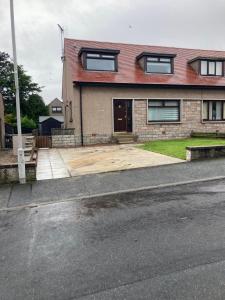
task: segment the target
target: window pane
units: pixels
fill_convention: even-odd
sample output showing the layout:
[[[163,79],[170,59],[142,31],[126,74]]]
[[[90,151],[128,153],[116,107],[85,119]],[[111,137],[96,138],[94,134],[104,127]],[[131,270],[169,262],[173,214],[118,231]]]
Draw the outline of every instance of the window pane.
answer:
[[[209,101],[209,120],[212,120],[213,119],[212,114],[213,114],[212,111],[213,113],[212,105],[212,101]]]
[[[222,114],[222,102],[220,101],[209,101],[209,120],[221,120]]]
[[[92,70],[115,71],[115,60],[96,59],[93,59],[87,58],[87,69]]]
[[[201,74],[203,75],[207,75],[207,61],[201,61]]]
[[[171,73],[171,64],[169,63],[161,63],[147,62],[147,72],[154,73]]]
[[[220,75],[221,77],[222,73],[222,62],[216,62],[216,75]]]
[[[158,107],[163,106],[163,102],[159,100],[150,100],[149,102],[149,106],[151,106]]]
[[[208,118],[208,104],[205,100],[203,103],[203,120],[207,120]]]
[[[211,62],[211,61],[207,64],[209,64],[209,75],[214,75],[215,73],[215,62]]]
[[[170,58],[160,58],[160,61],[163,62],[170,62]]]
[[[168,106],[166,107],[171,106],[178,106],[178,101],[174,101],[170,100],[169,101],[165,101],[165,106]]]
[[[148,120],[151,121],[178,121],[179,119],[179,109],[178,107],[172,108],[160,107],[162,108],[156,107],[150,107],[148,110]]]
[[[216,101],[216,120],[221,120],[222,110],[222,105],[221,101]]]
[[[109,58],[114,59],[116,57],[113,55],[103,55],[100,57],[105,58]]]
[[[148,57],[147,60],[150,61],[158,61],[158,57]]]
[[[100,57],[100,54],[91,53],[87,53],[87,57],[91,57],[95,58]]]

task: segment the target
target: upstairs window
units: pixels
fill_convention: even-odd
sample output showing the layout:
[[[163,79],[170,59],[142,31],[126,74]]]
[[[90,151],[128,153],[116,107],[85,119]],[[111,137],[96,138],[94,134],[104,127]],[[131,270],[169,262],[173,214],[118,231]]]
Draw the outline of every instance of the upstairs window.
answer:
[[[110,54],[86,53],[86,68],[87,70],[100,71],[116,71],[117,67],[116,56]]]
[[[207,101],[203,101],[203,120],[206,121],[221,121],[225,120],[225,101],[209,101],[205,100]]]
[[[167,57],[162,57],[148,56],[150,57],[146,57],[146,72],[149,73],[156,73],[169,74],[173,73],[173,58]]]
[[[180,120],[180,100],[148,100],[148,122],[179,122]]]
[[[52,112],[55,113],[61,113],[62,111],[62,107],[58,107],[54,106],[52,108]]]
[[[201,60],[200,69],[200,73],[201,75],[210,76],[222,76],[223,74],[223,62],[221,61],[215,61],[205,60]]]

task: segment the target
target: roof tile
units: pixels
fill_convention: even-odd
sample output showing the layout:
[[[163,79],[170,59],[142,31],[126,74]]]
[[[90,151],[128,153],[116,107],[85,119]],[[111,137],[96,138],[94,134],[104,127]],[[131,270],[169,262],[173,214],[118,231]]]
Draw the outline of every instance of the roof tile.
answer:
[[[104,42],[70,39],[65,39],[65,55],[71,68],[72,74],[72,80],[76,82],[103,83],[132,84],[176,85],[225,86],[225,77],[199,76],[187,62],[197,57],[220,57],[225,59],[225,51],[204,50],[157,46],[139,45],[118,43]],[[120,50],[120,54],[118,56],[118,72],[96,71],[88,71],[83,69],[78,53],[82,47],[89,48],[109,49]],[[143,52],[147,52],[171,54],[175,54],[174,63],[174,74],[146,74],[141,68],[135,58]]]

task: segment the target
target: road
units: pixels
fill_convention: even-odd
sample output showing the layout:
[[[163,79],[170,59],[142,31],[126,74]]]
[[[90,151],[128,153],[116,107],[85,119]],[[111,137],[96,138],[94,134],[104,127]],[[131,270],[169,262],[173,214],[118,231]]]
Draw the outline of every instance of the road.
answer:
[[[80,299],[84,300],[105,299],[129,299],[133,300],[142,299],[205,299],[225,299],[225,180],[219,180],[202,183],[198,183],[125,194],[83,200],[69,201],[38,206],[33,208],[26,208],[0,212],[0,300],[45,300],[65,300]]]

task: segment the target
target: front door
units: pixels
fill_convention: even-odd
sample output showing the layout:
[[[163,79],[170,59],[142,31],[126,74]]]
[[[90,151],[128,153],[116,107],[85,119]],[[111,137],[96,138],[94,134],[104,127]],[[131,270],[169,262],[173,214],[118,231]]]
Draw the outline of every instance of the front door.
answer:
[[[117,132],[132,132],[132,100],[116,99],[115,99],[113,104],[114,110],[114,131]]]

